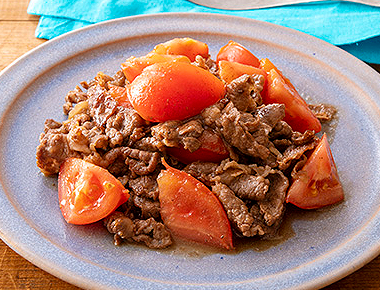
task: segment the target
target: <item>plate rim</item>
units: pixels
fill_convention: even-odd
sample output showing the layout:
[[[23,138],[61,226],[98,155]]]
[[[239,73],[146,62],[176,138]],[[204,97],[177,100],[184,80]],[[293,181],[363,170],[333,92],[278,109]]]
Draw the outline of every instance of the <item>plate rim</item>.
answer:
[[[242,20],[267,26],[302,35],[307,38],[310,38],[340,50],[346,53],[346,57],[351,57],[363,65],[376,72],[366,64],[345,51],[322,40],[298,31],[274,24],[262,21],[235,16],[209,13],[198,13],[184,12],[178,13],[173,12],[169,13],[164,13],[133,16],[110,20],[103,22],[90,25],[64,34],[46,42],[40,45],[18,58],[0,72],[0,80],[12,70],[33,55],[42,49],[48,49],[56,43],[63,41],[67,38],[71,38],[91,30],[95,30],[99,27],[103,27],[107,25],[117,25],[117,23],[127,21],[132,21],[136,19],[161,19],[169,16],[184,15],[196,15],[199,17],[209,17],[223,19],[229,19]],[[25,246],[13,241],[8,238],[7,233],[3,232],[0,226],[0,238],[9,246],[22,256],[34,264],[57,277],[70,283],[84,288],[89,286],[87,281],[82,280],[86,278],[82,276],[74,277],[68,273],[62,274],[62,270],[54,264],[51,264],[45,260],[36,260],[39,256],[34,253],[27,250]],[[308,287],[325,286],[338,280],[346,276],[355,271],[376,257],[380,254],[380,243],[375,248],[361,255],[362,259],[354,264],[340,268],[335,275],[326,279],[322,277],[317,281],[310,281]],[[5,114],[8,106],[4,106],[5,110],[0,112],[1,121]],[[3,194],[4,188],[0,187],[0,194]],[[375,216],[379,218],[379,210]],[[97,288],[100,285],[92,285]]]

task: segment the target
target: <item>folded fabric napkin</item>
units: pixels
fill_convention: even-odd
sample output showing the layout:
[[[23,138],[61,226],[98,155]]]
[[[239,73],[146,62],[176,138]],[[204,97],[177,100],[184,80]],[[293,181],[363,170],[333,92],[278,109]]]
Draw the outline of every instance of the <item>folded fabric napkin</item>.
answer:
[[[226,14],[250,18],[277,24],[298,30],[314,36],[341,47],[366,62],[380,64],[380,7],[376,7],[344,1],[326,1],[261,9],[245,10],[223,10],[204,7],[185,0],[75,0],[31,0],[27,12],[41,16],[36,32],[36,37],[50,39],[69,31],[95,23],[103,21],[127,16],[167,12],[202,12]]]

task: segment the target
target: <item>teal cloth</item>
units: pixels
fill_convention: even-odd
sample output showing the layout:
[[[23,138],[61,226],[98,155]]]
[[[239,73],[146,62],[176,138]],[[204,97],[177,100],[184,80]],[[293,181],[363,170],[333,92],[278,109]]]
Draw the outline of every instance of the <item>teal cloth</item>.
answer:
[[[380,64],[380,7],[376,7],[343,1],[331,1],[315,2],[262,9],[242,10],[235,11],[229,10],[222,10],[204,7],[185,0],[56,0],[31,0],[28,7],[28,13],[41,16],[36,32],[36,37],[50,39],[69,31],[95,23],[103,21],[127,16],[167,12],[200,12],[217,13],[245,17],[265,21],[295,29],[317,37],[340,47],[366,62]]]

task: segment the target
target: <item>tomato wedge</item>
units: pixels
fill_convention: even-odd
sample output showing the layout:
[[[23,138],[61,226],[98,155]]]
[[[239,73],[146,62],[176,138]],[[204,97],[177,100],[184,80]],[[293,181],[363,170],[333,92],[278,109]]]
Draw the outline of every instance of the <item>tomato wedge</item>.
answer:
[[[320,142],[311,155],[302,169],[299,171],[298,176],[293,182],[288,191],[286,202],[291,203],[303,209],[312,209],[319,208],[336,203],[344,199],[344,192],[338,175],[336,166],[325,133]]]
[[[219,70],[219,75],[222,80],[227,83],[229,83],[235,79],[245,74],[251,75],[255,74],[259,74],[263,76],[265,78],[265,82],[267,82],[266,77],[267,79],[267,75],[266,72],[262,69],[255,67],[235,62],[234,62],[222,60],[218,62]]]
[[[249,65],[255,67],[259,67],[260,63],[258,58],[251,53],[250,51],[240,44],[234,41],[229,41],[227,45],[223,46],[219,51],[217,55],[217,62],[224,60],[233,62],[237,62],[242,64]]]
[[[261,60],[261,68],[267,72],[267,93],[262,95],[263,102],[266,104],[277,103],[285,104],[285,117],[284,119],[293,129],[302,133],[308,130],[312,130],[316,133],[320,132],[322,127],[320,122],[309,108],[306,102],[299,94],[295,88],[288,79],[283,76],[282,72],[277,69],[268,59]]]
[[[162,171],[158,177],[159,198],[161,210],[161,216],[164,223],[174,236],[211,246],[228,249],[233,249],[232,233],[229,221],[223,207],[217,197],[202,183],[185,172],[170,167],[164,162],[167,169]]]
[[[178,61],[191,63],[188,57],[181,55],[167,55],[154,53],[150,53],[146,55],[141,57],[133,57],[133,56],[129,58],[123,63],[121,65],[122,70],[127,80],[131,82],[142,72],[144,68],[155,63],[164,62],[174,62]]]
[[[189,38],[175,38],[169,41],[156,45],[152,53],[170,55],[182,55],[188,57],[191,61],[195,61],[196,55],[200,55],[204,58],[208,58],[209,54],[209,50],[207,44],[200,41]]]
[[[81,225],[95,222],[100,220],[107,216],[122,204],[128,200],[129,196],[128,190],[111,174],[105,169],[78,158],[69,158],[61,165],[58,178],[58,192],[60,207],[63,216],[68,223]]]
[[[182,120],[197,115],[205,108],[215,103],[223,97],[225,93],[224,83],[208,71],[191,64],[183,62],[163,62],[151,65],[145,68],[141,74],[135,78],[129,87],[129,99],[135,110],[146,120],[154,122],[163,122],[169,120]]]
[[[168,154],[174,157],[182,163],[189,164],[196,161],[211,162],[219,163],[221,161],[229,157],[229,153],[222,140],[218,135],[214,133],[209,130],[204,130],[203,134],[198,139],[201,143],[201,147],[195,151],[191,152],[183,147],[169,147],[166,149]]]

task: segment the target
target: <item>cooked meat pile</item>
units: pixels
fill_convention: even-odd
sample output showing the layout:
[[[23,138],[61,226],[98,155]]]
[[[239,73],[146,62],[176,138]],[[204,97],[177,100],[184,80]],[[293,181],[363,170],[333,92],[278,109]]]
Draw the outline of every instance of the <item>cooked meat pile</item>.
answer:
[[[225,210],[236,235],[246,237],[256,236],[266,238],[274,236],[280,225],[285,209],[285,198],[290,178],[306,161],[305,152],[314,148],[320,140],[310,130],[303,133],[296,132],[284,121],[285,109],[283,104],[263,105],[260,94],[263,87],[263,78],[259,75],[243,75],[228,85],[225,97],[215,104],[203,110],[201,114],[183,121],[174,120],[161,123],[151,123],[142,119],[134,109],[119,106],[109,93],[109,84],[124,87],[126,82],[121,70],[112,77],[100,73],[89,83],[83,82],[65,97],[64,112],[69,116],[68,120],[60,123],[50,119],[46,120],[44,131],[40,137],[40,144],[37,149],[37,164],[43,173],[49,175],[58,173],[60,166],[65,159],[71,157],[78,157],[107,169],[130,191],[130,199],[103,222],[110,233],[114,234],[115,245],[125,240],[144,243],[151,248],[165,248],[173,242],[169,232],[161,221],[156,177],[164,167],[161,163],[162,156],[173,167],[186,171],[209,187],[219,199]],[[203,133],[212,131],[221,137],[229,152],[229,157],[218,164],[209,162],[196,162],[186,165],[181,163],[166,153],[166,148],[182,146],[192,152],[198,149],[202,143],[198,140]],[[335,113],[335,109],[325,105],[316,105],[311,107],[321,121],[330,121]],[[205,68],[216,74],[215,67],[210,59],[203,62]]]

